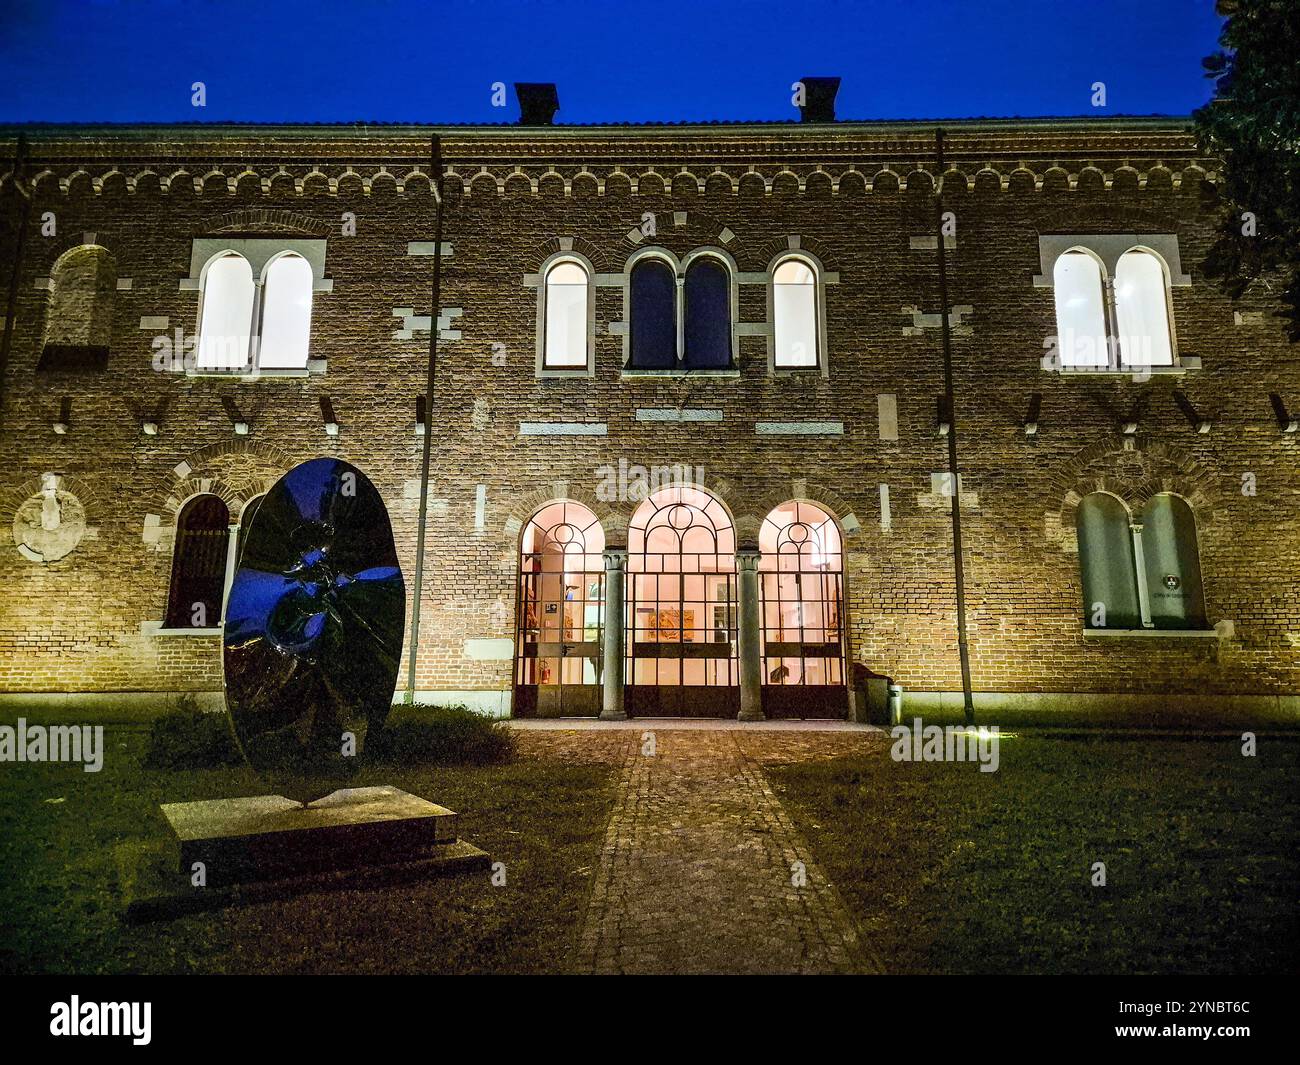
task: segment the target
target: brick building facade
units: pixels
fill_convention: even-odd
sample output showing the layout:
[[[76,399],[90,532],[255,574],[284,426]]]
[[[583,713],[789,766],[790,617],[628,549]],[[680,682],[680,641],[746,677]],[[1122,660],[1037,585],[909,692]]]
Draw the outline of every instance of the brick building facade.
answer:
[[[290,466],[320,454],[342,457],[366,472],[386,499],[411,587],[422,440],[416,424],[432,325],[440,330],[417,692],[424,698],[463,701],[489,712],[596,713],[607,640],[587,613],[623,569],[646,572],[651,510],[671,527],[713,514],[720,533],[703,593],[626,588],[630,630],[621,649],[634,712],[735,712],[744,663],[746,570],[758,566],[762,705],[769,714],[800,712],[779,690],[802,679],[825,689],[827,713],[851,712],[835,691],[865,669],[897,679],[917,702],[960,699],[946,426],[957,430],[970,661],[977,706],[1240,706],[1292,714],[1300,709],[1300,438],[1284,411],[1300,409],[1300,368],[1265,303],[1231,304],[1199,271],[1213,225],[1200,196],[1215,172],[1179,119],[951,122],[940,174],[933,124],[855,123],[631,127],[32,127],[20,182],[13,175],[17,131],[4,130],[0,279],[9,280],[24,227],[0,423],[0,511],[14,539],[0,555],[0,690],[16,694],[210,692],[221,688],[220,619],[176,624],[177,523],[194,498],[215,495],[229,525]],[[236,251],[258,270],[287,250],[313,271],[307,366],[242,376],[171,365],[165,354],[198,331],[213,256]],[[1111,282],[1123,251],[1149,250],[1163,269],[1171,327],[1169,364],[1063,369],[1047,342],[1057,333],[1056,260],[1069,249],[1091,253]],[[1193,560],[1164,575],[1138,535],[1133,616],[1097,625],[1080,573],[1080,507],[1100,493],[1119,500],[1133,526],[1160,521],[1172,496],[1191,508]],[[637,367],[631,267],[653,259],[676,277],[679,344],[705,344],[686,322],[690,262],[709,258],[728,314],[729,365]],[[532,518],[557,500],[594,519],[586,567],[550,594],[520,575]],[[574,263],[586,278],[584,364],[547,369],[546,284],[555,263]],[[774,609],[773,539],[825,519],[818,604]],[[815,352],[807,365],[781,366],[774,271],[791,260],[812,274]],[[438,132],[446,171],[441,298],[435,323],[430,308],[435,212],[429,145]],[[936,197],[941,182],[955,409],[945,411]],[[650,689],[695,684],[724,690],[672,700]],[[636,484],[643,470],[669,486],[647,502]],[[788,586],[810,599],[810,576]]]

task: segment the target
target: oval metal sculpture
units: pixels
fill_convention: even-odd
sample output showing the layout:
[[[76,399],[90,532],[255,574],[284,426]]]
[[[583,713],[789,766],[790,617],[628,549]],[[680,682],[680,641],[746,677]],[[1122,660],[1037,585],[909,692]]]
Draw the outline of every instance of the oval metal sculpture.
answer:
[[[237,571],[230,590],[224,634],[224,669],[227,712],[246,760],[283,794],[307,803],[346,785],[361,759],[367,739],[380,733],[392,703],[404,634],[405,590],[388,513],[376,488],[361,471],[341,460],[320,458],[303,463],[284,475],[261,501],[242,537]]]

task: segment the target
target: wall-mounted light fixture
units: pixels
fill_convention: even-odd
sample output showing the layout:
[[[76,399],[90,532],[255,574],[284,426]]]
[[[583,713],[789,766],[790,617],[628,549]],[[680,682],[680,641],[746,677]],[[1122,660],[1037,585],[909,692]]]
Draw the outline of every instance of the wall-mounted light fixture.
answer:
[[[1200,416],[1186,395],[1181,390],[1175,390],[1173,394],[1176,403],[1188,421],[1198,434],[1208,434],[1211,427],[1210,421]]]
[[[333,409],[331,400],[326,396],[320,397],[320,407],[326,434],[331,437],[337,437],[339,432],[339,426]]]
[[[223,397],[221,401],[231,423],[235,435],[244,436],[249,435],[249,425],[231,397]]]
[[[1283,434],[1293,434],[1300,430],[1300,419],[1290,416],[1284,402],[1278,393],[1270,393],[1269,397],[1278,427]]]
[[[1026,436],[1036,436],[1039,428],[1039,419],[1042,401],[1042,393],[1035,392],[1030,395],[1029,408],[1023,424],[1023,429]]]
[[[952,420],[946,396],[938,396],[937,401],[936,428],[938,436],[947,437],[951,430]]]
[[[70,429],[71,419],[71,399],[67,395],[61,398],[60,409],[60,413],[58,419],[52,423],[52,428],[56,435],[66,435]]]

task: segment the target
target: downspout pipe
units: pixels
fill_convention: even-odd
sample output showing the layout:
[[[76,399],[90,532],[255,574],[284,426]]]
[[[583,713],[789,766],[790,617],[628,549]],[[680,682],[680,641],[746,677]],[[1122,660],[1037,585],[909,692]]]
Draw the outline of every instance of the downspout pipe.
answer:
[[[16,321],[17,299],[26,237],[30,214],[31,193],[23,187],[24,172],[27,162],[27,142],[25,132],[19,132],[11,181],[14,192],[20,199],[14,258],[9,279],[3,333],[0,337],[0,428],[3,424],[3,406],[8,363]]]
[[[966,616],[965,582],[960,503],[960,484],[956,412],[954,396],[950,317],[944,227],[943,176],[946,170],[944,152],[944,132],[940,126],[935,132],[938,177],[935,188],[935,228],[940,299],[945,408],[948,425],[947,441],[949,484],[951,491],[951,514],[958,645],[963,691],[964,719],[967,725],[974,724],[974,711]]]
[[[403,704],[414,704],[427,525],[427,512],[433,429],[434,393],[438,344],[443,233],[444,181],[440,136],[433,133],[431,140],[431,160],[435,206],[431,321],[424,408],[424,427],[417,525],[417,541],[414,568],[411,625],[408,641],[408,664]]]

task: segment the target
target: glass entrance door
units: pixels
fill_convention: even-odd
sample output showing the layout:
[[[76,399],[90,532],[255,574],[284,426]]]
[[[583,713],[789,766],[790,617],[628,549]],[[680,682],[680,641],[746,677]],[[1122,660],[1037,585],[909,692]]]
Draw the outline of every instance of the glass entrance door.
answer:
[[[627,611],[627,702],[629,713],[638,716],[735,716],[739,708],[735,558],[735,536],[729,516],[719,502],[705,491],[689,487],[672,487],[656,492],[639,507],[629,527]]]
[[[559,502],[546,505],[526,526],[522,538],[517,609],[518,623],[515,714],[522,717],[597,716],[601,705],[602,635],[604,600],[603,532],[592,511],[578,503]]]

